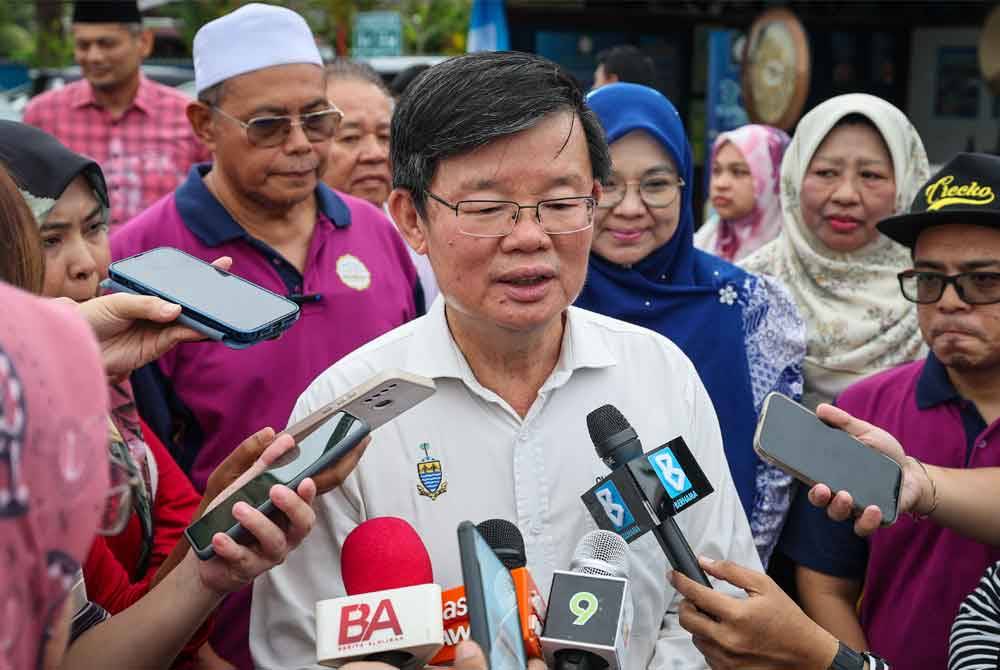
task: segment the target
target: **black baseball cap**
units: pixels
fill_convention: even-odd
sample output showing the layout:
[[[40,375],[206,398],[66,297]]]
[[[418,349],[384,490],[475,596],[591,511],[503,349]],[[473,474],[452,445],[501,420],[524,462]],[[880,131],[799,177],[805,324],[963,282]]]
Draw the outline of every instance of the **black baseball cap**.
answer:
[[[142,19],[137,0],[75,0],[72,23],[141,23]]]
[[[883,234],[899,243],[912,249],[922,231],[929,227],[946,224],[969,224],[1000,228],[1000,157],[981,153],[960,153],[939,170],[918,192],[908,213],[887,218],[877,224],[877,229]]]

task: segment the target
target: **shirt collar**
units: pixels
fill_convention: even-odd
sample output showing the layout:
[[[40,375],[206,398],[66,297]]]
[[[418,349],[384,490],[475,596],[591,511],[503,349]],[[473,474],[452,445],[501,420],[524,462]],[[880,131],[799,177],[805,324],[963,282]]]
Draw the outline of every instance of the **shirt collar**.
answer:
[[[919,409],[928,409],[934,406],[950,402],[954,402],[962,399],[950,380],[943,365],[931,351],[927,356],[916,387],[916,401]]]
[[[215,247],[230,241],[247,237],[245,229],[236,222],[229,213],[208,189],[202,178],[211,170],[211,163],[203,163],[192,166],[187,178],[175,191],[175,203],[184,225],[206,246]],[[345,228],[351,224],[351,213],[346,203],[332,190],[321,182],[316,189],[316,193],[319,209],[333,224],[337,228]]]
[[[414,324],[414,339],[418,346],[411,347],[407,355],[407,369],[417,374],[432,378],[449,377],[459,379],[471,387],[478,387],[478,383],[465,357],[453,339],[445,314],[445,299],[439,295],[426,314]],[[570,306],[566,312],[566,322],[559,362],[543,386],[542,391],[557,387],[566,383],[573,372],[582,368],[599,368],[613,366],[617,361],[598,333],[592,327],[585,311]]]

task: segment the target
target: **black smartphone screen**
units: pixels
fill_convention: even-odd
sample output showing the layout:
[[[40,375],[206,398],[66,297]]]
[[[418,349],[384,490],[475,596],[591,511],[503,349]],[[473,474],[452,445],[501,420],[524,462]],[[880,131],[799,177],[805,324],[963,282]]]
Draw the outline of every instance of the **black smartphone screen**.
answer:
[[[515,588],[510,572],[501,562],[494,551],[471,522],[463,522],[458,529],[460,551],[470,622],[470,637],[481,646],[488,657],[488,665],[491,670],[525,670],[527,661],[521,631]]]
[[[205,262],[176,249],[163,247],[113,263],[110,270],[112,278],[132,288],[137,288],[146,293],[153,293],[242,333],[251,333],[265,326],[295,314],[298,308],[293,302],[239,277],[217,269]]]
[[[359,443],[368,431],[360,432],[357,440],[346,439],[362,421],[352,415],[342,412],[332,416],[323,424],[276,460],[269,469],[249,481],[225,500],[204,515],[187,529],[187,536],[197,551],[203,551],[210,546],[212,537],[218,532],[233,532],[238,523],[232,515],[233,505],[241,501],[259,509],[269,502],[269,491],[276,483],[291,486],[297,485],[312,470],[318,470],[331,464]],[[339,454],[332,451],[340,444]]]
[[[845,432],[824,423],[812,412],[780,394],[773,394],[768,397],[755,441],[757,448],[776,462],[781,467],[806,484],[825,483],[835,492],[845,490],[851,494],[855,504],[860,509],[873,504],[881,509],[884,523],[890,523],[896,519],[901,478],[901,469],[895,461],[858,441]]]

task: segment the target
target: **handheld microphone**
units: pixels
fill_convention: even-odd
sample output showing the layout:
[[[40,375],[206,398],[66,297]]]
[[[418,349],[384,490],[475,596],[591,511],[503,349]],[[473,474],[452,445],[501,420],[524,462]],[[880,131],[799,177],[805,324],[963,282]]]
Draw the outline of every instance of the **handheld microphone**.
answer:
[[[628,585],[628,545],[618,534],[604,529],[587,533],[576,547],[569,571],[554,571],[548,602],[548,612],[541,640],[546,665],[557,670],[619,670],[625,667],[628,641],[632,623],[632,603]]]
[[[505,519],[490,519],[477,524],[477,529],[511,573],[514,584],[526,656],[541,658],[542,654],[539,638],[546,615],[546,603],[526,566],[526,558],[523,537],[516,525]]]
[[[516,525],[505,519],[491,519],[478,524],[477,529],[510,572],[514,583],[522,635],[526,656],[542,658],[540,639],[542,624],[546,616],[546,606],[545,601],[526,566],[526,557],[522,535]],[[442,594],[442,613],[445,645],[431,661],[431,665],[451,664],[455,657],[455,648],[461,641],[470,639],[470,624],[464,585],[444,590]]]
[[[631,543],[648,531],[652,531],[673,569],[707,587],[712,587],[673,516],[710,493],[714,490],[681,437],[645,454],[636,432],[618,409],[611,405],[605,405],[587,414],[588,430],[598,455],[613,472],[583,495],[582,499],[599,527],[615,532]]]
[[[349,661],[367,660],[383,662],[398,668],[422,668],[442,647],[441,588],[434,583],[430,558],[423,543],[413,528],[405,520],[394,517],[378,517],[366,521],[356,527],[345,539],[341,552],[341,571],[347,596],[318,602],[316,606],[316,638],[318,663],[331,667],[338,667]]]

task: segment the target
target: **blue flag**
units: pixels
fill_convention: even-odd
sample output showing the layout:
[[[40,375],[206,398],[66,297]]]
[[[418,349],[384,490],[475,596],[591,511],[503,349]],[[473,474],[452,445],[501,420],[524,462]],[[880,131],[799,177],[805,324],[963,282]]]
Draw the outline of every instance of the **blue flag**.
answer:
[[[510,49],[510,43],[503,0],[473,0],[467,43],[467,52],[505,50]]]

